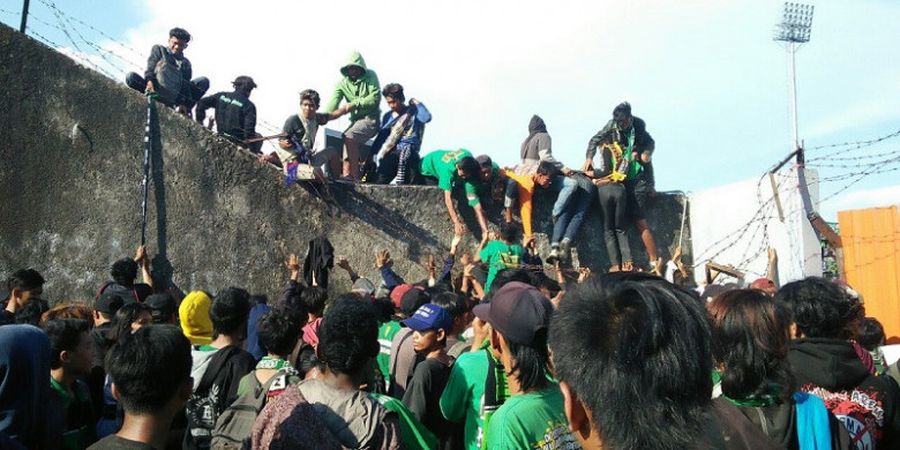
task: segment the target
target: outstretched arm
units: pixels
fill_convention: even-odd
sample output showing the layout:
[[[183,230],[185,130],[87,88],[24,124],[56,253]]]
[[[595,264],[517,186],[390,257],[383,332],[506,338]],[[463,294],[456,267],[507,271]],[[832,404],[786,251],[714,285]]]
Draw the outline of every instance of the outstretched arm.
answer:
[[[444,190],[444,201],[450,218],[454,226],[454,233],[457,237],[461,235],[465,232],[465,228],[459,218],[457,211],[456,211],[453,203],[452,194],[450,190]]]

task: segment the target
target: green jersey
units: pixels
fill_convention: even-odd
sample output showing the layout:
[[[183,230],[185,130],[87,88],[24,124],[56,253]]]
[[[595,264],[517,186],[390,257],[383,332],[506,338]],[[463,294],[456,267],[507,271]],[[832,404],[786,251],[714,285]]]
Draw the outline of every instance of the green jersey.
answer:
[[[392,320],[381,325],[378,334],[378,339],[380,346],[380,351],[376,358],[379,368],[382,373],[385,380],[390,380],[390,358],[391,346],[393,338],[402,328],[399,322],[400,321]]]
[[[488,359],[493,357],[488,348],[484,346],[479,351],[461,354],[452,367],[449,379],[440,399],[441,412],[447,420],[457,423],[464,422],[464,435],[463,444],[467,450],[479,450],[487,448],[484,441],[484,427],[489,423],[495,407],[485,406],[485,384],[489,381],[488,373],[490,366]],[[503,400],[509,396],[507,387],[502,372],[502,367],[495,359],[495,366],[500,369],[499,377],[494,377],[498,385],[495,389],[499,398],[492,403],[502,404]]]
[[[491,450],[517,449],[544,449],[548,450],[581,448],[579,444],[568,428],[568,422],[564,412],[564,402],[562,394],[557,384],[553,384],[541,390],[512,396],[496,411],[489,425],[488,446]]]
[[[438,186],[441,190],[448,191],[452,190],[454,186],[460,183],[464,184],[468,204],[473,207],[479,204],[479,196],[480,188],[478,180],[466,181],[459,177],[456,166],[457,163],[464,158],[473,156],[472,153],[465,149],[457,150],[436,150],[424,156],[421,163],[421,175],[436,178],[438,181]]]
[[[399,426],[403,447],[407,449],[417,449],[428,450],[437,448],[438,444],[438,440],[412,413],[403,402],[392,397],[385,395],[374,393],[368,393],[369,397],[375,400],[388,410],[396,413],[398,417]]]
[[[488,272],[484,288],[485,292],[490,292],[491,286],[496,273],[501,270],[509,268],[514,269],[520,267],[524,250],[522,246],[518,244],[508,244],[499,240],[491,240],[480,253],[480,257],[488,266]]]

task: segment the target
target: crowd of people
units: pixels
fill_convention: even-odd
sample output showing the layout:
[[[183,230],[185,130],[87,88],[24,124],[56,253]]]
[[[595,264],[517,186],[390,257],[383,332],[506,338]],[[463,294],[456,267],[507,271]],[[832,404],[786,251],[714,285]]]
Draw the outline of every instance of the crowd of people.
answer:
[[[307,178],[402,185],[418,184],[437,185],[444,193],[445,204],[456,235],[462,235],[467,229],[454,204],[452,192],[456,187],[465,192],[466,202],[477,218],[482,245],[490,238],[482,202],[503,201],[506,222],[513,222],[513,210],[518,207],[526,238],[532,238],[532,197],[537,188],[557,194],[551,215],[554,223],[547,260],[551,263],[568,261],[572,244],[588,209],[596,200],[603,217],[604,237],[612,271],[637,270],[625,232],[633,224],[645,247],[649,263],[647,269],[661,275],[665,269],[644,213],[655,191],[651,158],[655,145],[642,119],[633,116],[628,102],[615,106],[611,119],[589,142],[584,163],[578,170],[571,169],[553,156],[551,138],[544,122],[537,114],[529,120],[527,137],[521,145],[520,164],[503,170],[487,155],[477,156],[465,149],[437,150],[420,156],[425,127],[433,118],[424,103],[411,97],[408,102],[402,84],[392,83],[383,86],[358,52],[354,52],[340,71],[342,77],[320,113],[321,95],[311,88],[300,92],[299,112],[287,118],[281,134],[264,138],[256,131],[257,109],[249,97],[256,85],[252,78],[243,74],[233,81],[234,91],[204,96],[210,82],[204,77],[192,79],[192,67],[184,52],[192,36],[179,27],[170,31],[168,44],[153,46],[143,77],[131,72],[125,82],[138,91],[152,93],[159,101],[204,122],[208,109],[215,108],[215,125],[219,134],[258,155],[259,160],[282,167],[288,184]],[[324,138],[317,139],[320,127],[349,113],[350,126],[343,132],[343,149],[325,145]],[[278,139],[274,153],[262,154],[264,139]],[[380,105],[382,96],[390,110],[382,115]]]
[[[353,285],[346,293],[318,284],[330,277],[291,255],[284,265],[289,280],[276,302],[237,287],[184,293],[153,278],[145,249],[111,264],[110,281],[100,285],[92,304],[59,302],[51,308],[43,290],[44,278],[34,269],[17,270],[7,277],[0,324],[0,447],[7,449],[432,449],[829,449],[888,449],[900,446],[900,369],[883,355],[884,331],[875,319],[866,317],[862,299],[844,284],[816,277],[791,282],[777,289],[729,289],[706,302],[693,292],[647,272],[582,273],[577,280],[548,277],[543,263],[514,223],[503,223],[498,237],[474,255],[459,248],[461,238],[455,236],[441,268],[429,262],[427,279],[406,280],[394,270],[390,254],[380,249],[374,256],[377,278],[363,277],[341,256],[336,263]],[[517,258],[493,265],[496,255],[513,253]]]

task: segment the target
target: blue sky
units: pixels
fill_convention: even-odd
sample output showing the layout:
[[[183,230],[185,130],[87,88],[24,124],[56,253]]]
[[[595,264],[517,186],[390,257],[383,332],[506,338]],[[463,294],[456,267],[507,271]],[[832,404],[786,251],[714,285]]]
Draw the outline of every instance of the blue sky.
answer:
[[[265,122],[277,128],[296,108],[298,91],[311,86],[327,97],[339,75],[337,70],[351,50],[359,49],[384,84],[397,81],[432,110],[434,121],[428,128],[423,150],[458,147],[489,154],[502,164],[514,165],[532,113],[543,117],[553,138],[554,153],[569,165],[580,167],[588,139],[604,124],[616,103],[628,99],[657,141],[655,164],[659,190],[697,191],[759,175],[790,151],[786,52],[771,39],[783,2],[736,0],[545,2],[416,2],[400,8],[374,2],[265,2],[145,0],[115,1],[73,0],[55,2],[61,10],[98,28],[141,53],[166,39],[166,30],[178,24],[196,36],[187,52],[197,73],[210,77],[214,91],[228,89],[230,80],[241,74],[252,75],[260,86],[252,95]],[[800,133],[808,147],[877,137],[900,129],[900,62],[895,49],[900,40],[900,2],[888,0],[817,1],[811,41],[798,54]],[[821,206],[826,218],[834,218],[835,210],[900,202],[898,172],[870,176]],[[142,57],[86,30],[84,36],[124,56],[107,71],[141,70]],[[32,20],[33,29],[74,53],[65,34]],[[45,2],[38,0],[32,2],[33,15],[51,23],[58,23]],[[900,150],[899,138],[866,149],[874,153]],[[821,185],[823,198],[845,185],[841,181]],[[2,10],[19,11],[21,1],[1,0]],[[2,21],[17,27],[19,16],[0,11]],[[853,170],[844,168],[822,168],[825,177]]]

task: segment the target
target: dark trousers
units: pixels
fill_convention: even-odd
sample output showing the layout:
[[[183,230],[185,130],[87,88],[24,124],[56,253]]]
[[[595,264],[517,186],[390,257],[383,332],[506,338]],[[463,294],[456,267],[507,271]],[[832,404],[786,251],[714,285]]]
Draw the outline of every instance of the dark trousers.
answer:
[[[168,102],[161,100],[160,101],[170,107],[179,106],[185,106],[190,110],[200,100],[209,88],[209,80],[205,77],[199,77],[190,81],[188,85],[183,87],[181,94],[175,104],[168,104]],[[147,80],[141,76],[134,72],[129,72],[126,76],[126,84],[133,89],[139,92],[144,93],[146,89]]]
[[[616,265],[632,261],[627,235],[625,231],[626,221],[626,206],[627,196],[625,186],[620,183],[612,183],[598,187],[598,197],[603,216],[604,232],[605,243],[611,264]]]
[[[423,183],[419,174],[420,158],[417,151],[411,151],[405,162],[401,162],[401,153],[398,148],[383,157],[378,163],[376,182],[378,184],[387,184],[396,178],[401,167],[401,165],[405,165],[405,179],[401,184],[410,185]]]

